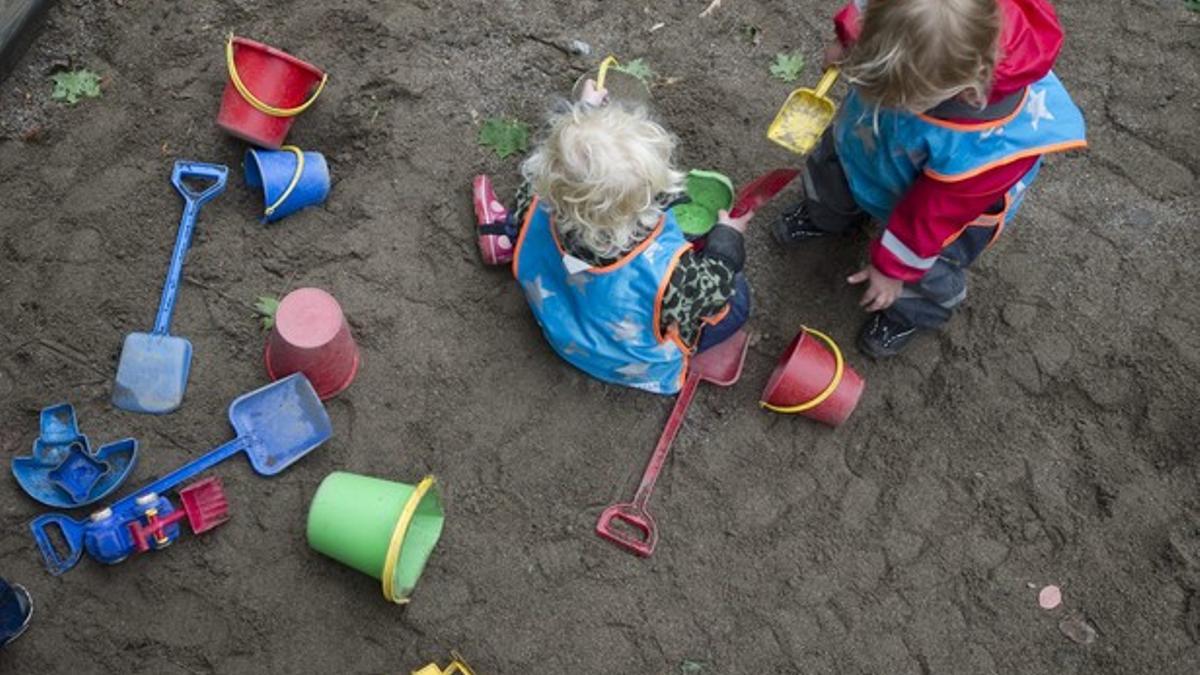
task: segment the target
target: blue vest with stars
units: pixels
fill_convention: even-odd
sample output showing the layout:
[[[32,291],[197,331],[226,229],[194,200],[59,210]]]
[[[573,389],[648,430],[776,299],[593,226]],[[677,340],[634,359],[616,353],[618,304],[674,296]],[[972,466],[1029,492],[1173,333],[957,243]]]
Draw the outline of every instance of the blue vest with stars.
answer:
[[[548,209],[535,201],[520,235],[514,256],[513,272],[524,291],[532,311],[550,345],[566,361],[598,379],[659,394],[678,393],[687,369],[688,353],[673,330],[665,336],[659,328],[659,306],[679,256],[690,247],[671,214],[665,215],[648,238],[617,262],[603,267],[587,267],[580,263],[570,273]]]
[[[857,204],[880,222],[887,222],[892,210],[921,173],[944,182],[960,181],[1021,158],[1085,147],[1085,124],[1081,113],[1053,72],[1027,88],[1022,101],[1008,117],[971,126],[899,110],[874,107],[864,102],[853,88],[843,104],[833,131],[839,158]],[[1040,167],[1040,161],[1007,193],[1005,210],[996,221],[999,226],[1012,217]]]

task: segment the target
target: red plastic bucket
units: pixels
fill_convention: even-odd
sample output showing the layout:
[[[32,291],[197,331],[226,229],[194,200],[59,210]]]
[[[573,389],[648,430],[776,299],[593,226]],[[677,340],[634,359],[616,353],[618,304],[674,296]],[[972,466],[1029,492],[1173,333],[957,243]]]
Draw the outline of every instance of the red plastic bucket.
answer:
[[[317,98],[325,86],[327,76],[323,71],[280,50],[248,39],[231,36],[226,45],[226,57],[229,79],[225,87],[216,124],[231,135],[265,148],[279,149],[286,138],[296,116],[305,111]]]
[[[803,326],[780,359],[763,392],[761,406],[775,412],[803,415],[832,427],[838,426],[846,420],[856,407],[864,388],[864,381],[843,359],[840,349],[829,336]]]
[[[307,377],[322,400],[335,396],[344,390],[353,380],[359,367],[360,355],[339,304],[329,293],[315,288],[302,288],[289,293],[281,302],[276,312],[274,325],[267,339],[264,356],[267,372],[273,381],[300,371]]]

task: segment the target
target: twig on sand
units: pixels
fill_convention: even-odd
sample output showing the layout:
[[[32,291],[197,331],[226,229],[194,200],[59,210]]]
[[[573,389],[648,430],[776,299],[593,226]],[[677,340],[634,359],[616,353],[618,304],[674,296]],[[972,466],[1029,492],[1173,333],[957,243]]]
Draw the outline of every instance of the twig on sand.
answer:
[[[550,47],[568,56],[574,56],[570,49],[551,40],[532,34],[525,34],[525,38],[546,46]]]
[[[46,338],[38,338],[36,342],[49,351],[64,359],[84,368],[92,371],[102,376],[107,380],[109,374],[95,365],[88,359],[77,351],[56,341]]]
[[[706,9],[701,12],[699,16],[703,18],[708,16],[721,6],[723,0],[712,0],[706,8]]]
[[[215,294],[229,302],[240,306],[253,308],[253,305],[244,301],[234,297],[227,293],[211,285],[198,280],[190,275],[184,275],[184,282],[198,287]]]

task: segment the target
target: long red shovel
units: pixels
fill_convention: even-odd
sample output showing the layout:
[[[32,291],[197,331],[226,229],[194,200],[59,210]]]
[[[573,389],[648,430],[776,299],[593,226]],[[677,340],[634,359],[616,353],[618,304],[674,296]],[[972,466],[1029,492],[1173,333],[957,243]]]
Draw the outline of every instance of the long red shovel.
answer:
[[[635,554],[646,557],[653,553],[658,538],[657,525],[647,509],[656,481],[700,382],[704,381],[727,387],[733,385],[740,378],[748,345],[748,334],[740,330],[725,341],[693,358],[684,384],[645,471],[633,501],[614,504],[606,508],[600,516],[595,529],[599,536]],[[620,521],[634,530],[614,528],[614,521]]]
[[[756,210],[772,199],[799,174],[799,169],[774,169],[742,187],[736,196],[730,216],[735,219],[748,212]]]

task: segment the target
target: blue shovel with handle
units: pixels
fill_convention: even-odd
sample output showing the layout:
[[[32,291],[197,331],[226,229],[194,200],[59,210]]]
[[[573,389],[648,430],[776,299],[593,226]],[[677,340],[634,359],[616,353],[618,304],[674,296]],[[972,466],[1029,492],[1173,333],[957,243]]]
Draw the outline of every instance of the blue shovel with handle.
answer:
[[[59,513],[45,513],[32,521],[30,527],[48,571],[57,576],[74,567],[85,552],[98,561],[107,564],[115,564],[138,551],[131,525],[150,526],[147,508],[154,508],[156,515],[167,516],[172,509],[164,494],[236,454],[247,454],[252,470],[263,476],[277,475],[332,437],[332,424],[315,390],[303,374],[296,373],[238,397],[229,407],[229,420],[236,434],[235,438],[195,458],[161,478],[130,493],[118,501],[80,521]],[[168,542],[179,534],[177,524],[163,533]]]
[[[112,394],[112,402],[116,407],[132,412],[164,414],[180,408],[187,385],[192,351],[192,344],[185,338],[169,335],[169,327],[181,283],[184,263],[199,212],[202,206],[225,190],[228,168],[221,165],[176,160],[171,180],[185,202],[168,272],[153,329],[150,333],[136,332],[128,334],[124,341]],[[197,182],[212,181],[199,191],[188,185],[186,179]]]

